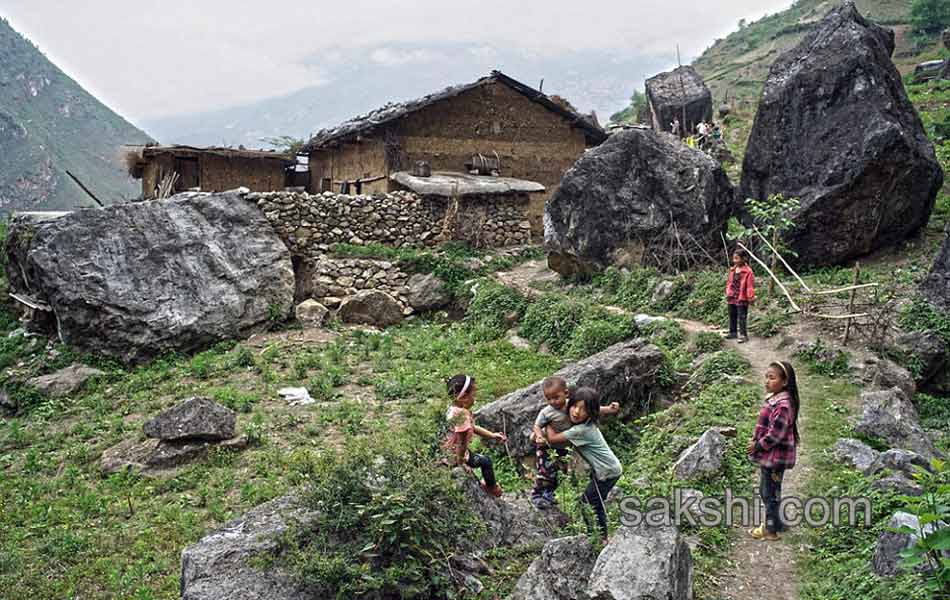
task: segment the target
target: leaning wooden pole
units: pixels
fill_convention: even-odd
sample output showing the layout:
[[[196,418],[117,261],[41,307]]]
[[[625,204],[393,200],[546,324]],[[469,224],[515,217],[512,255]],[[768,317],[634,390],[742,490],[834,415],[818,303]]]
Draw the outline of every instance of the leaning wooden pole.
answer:
[[[848,313],[851,314],[854,312],[854,306],[856,298],[857,288],[860,276],[860,263],[856,261],[854,269],[853,286],[850,292],[849,298]],[[843,341],[844,345],[848,345],[854,319],[853,318],[849,318],[846,324]]]
[[[740,247],[748,252],[753,259],[764,268],[771,278],[781,289],[793,308],[798,312],[803,312],[802,310],[794,300],[789,292],[782,282],[777,277],[767,264],[757,257],[750,249],[740,242],[737,242]]]
[[[104,208],[104,204],[82,183],[79,179],[68,170],[65,170],[66,174],[91,198],[96,202],[99,206]]]

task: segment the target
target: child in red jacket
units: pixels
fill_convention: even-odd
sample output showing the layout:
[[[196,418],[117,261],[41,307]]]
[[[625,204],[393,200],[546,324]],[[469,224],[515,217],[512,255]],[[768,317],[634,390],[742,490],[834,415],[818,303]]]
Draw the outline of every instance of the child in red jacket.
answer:
[[[739,338],[739,343],[748,342],[747,323],[749,306],[755,301],[754,274],[748,263],[748,254],[743,250],[736,250],[732,257],[733,265],[728,274],[726,284],[726,297],[729,308],[730,326],[730,332],[726,339],[734,339]]]

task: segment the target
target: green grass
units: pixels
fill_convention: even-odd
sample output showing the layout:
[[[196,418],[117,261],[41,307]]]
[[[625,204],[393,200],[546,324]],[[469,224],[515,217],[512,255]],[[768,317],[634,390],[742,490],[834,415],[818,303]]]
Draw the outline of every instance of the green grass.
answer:
[[[874,491],[870,488],[871,481],[855,470],[833,460],[827,451],[840,437],[856,437],[847,417],[855,412],[854,404],[860,390],[848,382],[820,376],[806,376],[800,379],[803,417],[809,424],[803,432],[812,460],[810,475],[803,490],[806,496],[868,497],[872,506],[871,527],[844,527],[803,528],[801,535],[809,550],[801,556],[798,572],[801,578],[801,599],[806,600],[850,600],[856,598],[872,600],[922,600],[928,596],[921,591],[920,582],[914,575],[904,574],[892,580],[880,580],[872,573],[869,564],[878,537],[885,529],[892,513],[903,508],[901,500],[893,494]]]

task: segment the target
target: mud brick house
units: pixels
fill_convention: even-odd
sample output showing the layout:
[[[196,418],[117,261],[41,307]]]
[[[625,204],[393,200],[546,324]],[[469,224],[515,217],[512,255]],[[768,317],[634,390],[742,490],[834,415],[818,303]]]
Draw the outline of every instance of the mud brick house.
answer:
[[[224,191],[243,186],[252,191],[265,191],[280,190],[292,183],[296,158],[290,155],[271,151],[209,147],[201,148],[179,145],[155,145],[151,146],[126,146],[126,161],[131,176],[142,181],[142,194],[144,199],[155,199],[157,189],[163,178],[172,173],[178,173],[178,178],[174,187],[175,192],[198,188],[204,191]]]
[[[311,192],[331,191],[363,194],[392,191],[400,187],[390,176],[424,161],[432,171],[466,173],[474,155],[489,157],[499,163],[498,175],[536,182],[545,187],[544,193],[532,194],[529,214],[532,228],[536,234],[541,235],[544,203],[555,191],[563,175],[587,148],[601,143],[607,137],[593,116],[580,115],[565,102],[554,99],[497,71],[472,83],[452,87],[416,100],[389,105],[315,134],[302,150],[309,156]]]
[[[690,66],[686,65],[668,72],[661,73],[647,80],[645,84],[648,107],[648,121],[656,131],[670,131],[674,118],[680,121],[681,127],[685,125],[684,134],[694,134],[696,125],[703,121],[711,121],[713,116],[712,95],[701,76]]]

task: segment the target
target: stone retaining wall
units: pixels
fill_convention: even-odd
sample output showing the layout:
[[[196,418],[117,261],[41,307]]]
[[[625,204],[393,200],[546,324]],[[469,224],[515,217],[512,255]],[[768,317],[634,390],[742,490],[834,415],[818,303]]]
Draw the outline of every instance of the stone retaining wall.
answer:
[[[294,255],[313,257],[324,255],[332,244],[345,243],[360,245],[379,243],[395,247],[424,247],[450,240],[464,241],[476,247],[499,247],[530,244],[531,231],[528,219],[529,200],[527,195],[464,196],[459,202],[456,210],[451,199],[439,197],[420,197],[409,192],[398,191],[387,194],[350,196],[328,192],[313,195],[296,192],[248,193],[245,198],[256,203],[284,240]],[[445,225],[447,212],[450,216],[449,227]]]
[[[336,309],[342,300],[363,290],[376,290],[386,292],[398,301],[405,309],[408,305],[407,298],[407,284],[410,274],[404,272],[396,265],[387,261],[367,259],[319,257],[303,261],[296,269],[297,286],[296,295],[298,302],[311,297],[331,309]]]

